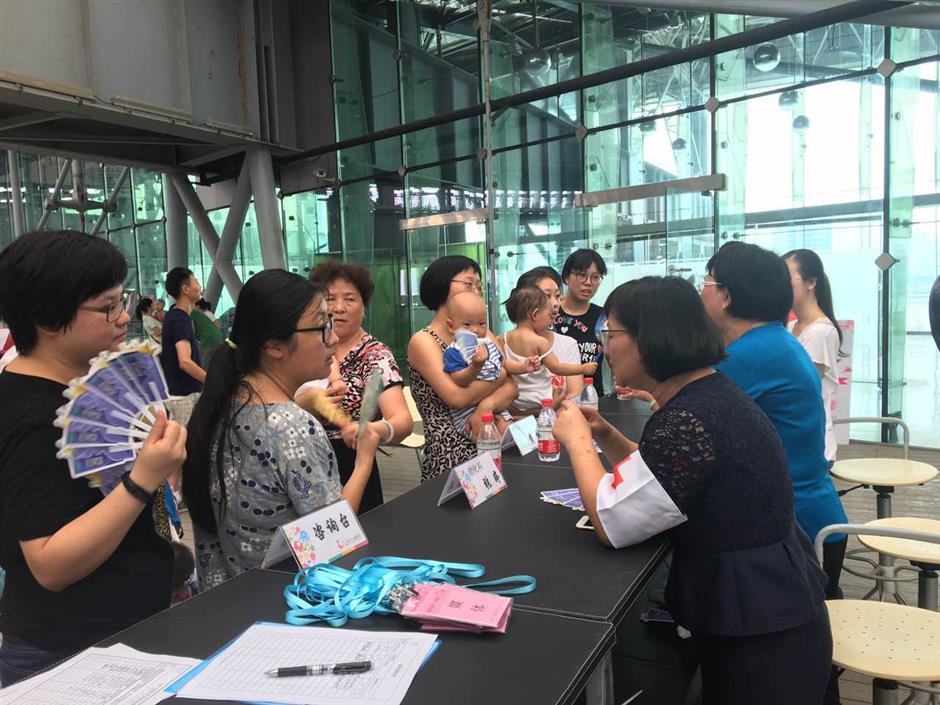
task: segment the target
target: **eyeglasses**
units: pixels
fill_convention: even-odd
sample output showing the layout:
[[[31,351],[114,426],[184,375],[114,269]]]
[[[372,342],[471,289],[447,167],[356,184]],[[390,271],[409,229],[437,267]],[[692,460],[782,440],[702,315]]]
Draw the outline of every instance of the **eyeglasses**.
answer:
[[[81,305],[77,308],[104,314],[107,322],[111,323],[117,321],[126,309],[128,298],[127,293],[122,293],[120,297],[102,306]]]
[[[596,273],[589,275],[585,272],[574,271],[570,273],[579,281],[583,283],[588,283],[592,285],[597,285],[603,280],[603,276]]]
[[[629,331],[622,329],[603,329],[598,332],[598,337],[602,345],[606,348],[611,340],[611,333],[628,333]]]
[[[700,282],[698,289],[700,293],[704,292],[705,288],[709,286],[724,287],[722,283],[715,281],[706,281],[704,280]]]
[[[452,279],[451,282],[463,284],[466,286],[468,291],[475,291],[478,293],[483,293],[483,288],[482,283],[478,281],[468,280],[464,280]]]
[[[333,318],[331,314],[324,325],[320,326],[301,328],[295,329],[295,332],[299,333],[310,332],[321,332],[323,343],[328,345],[330,337],[333,331]]]

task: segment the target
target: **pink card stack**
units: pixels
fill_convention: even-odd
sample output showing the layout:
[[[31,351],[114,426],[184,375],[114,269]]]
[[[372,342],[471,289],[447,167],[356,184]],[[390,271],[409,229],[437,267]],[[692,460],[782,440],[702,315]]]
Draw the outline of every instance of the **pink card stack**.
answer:
[[[418,584],[413,587],[418,597],[412,597],[404,603],[401,612],[404,616],[414,618],[421,622],[422,630],[439,632],[506,633],[512,602],[511,598],[478,591],[450,584]]]

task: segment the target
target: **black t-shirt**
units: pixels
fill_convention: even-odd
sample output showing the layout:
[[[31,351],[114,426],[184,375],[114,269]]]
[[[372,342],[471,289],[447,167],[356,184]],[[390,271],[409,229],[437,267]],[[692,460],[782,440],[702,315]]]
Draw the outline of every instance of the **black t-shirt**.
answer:
[[[174,395],[184,396],[202,390],[202,383],[180,369],[176,348],[176,342],[185,340],[190,343],[192,361],[201,366],[201,357],[192,319],[186,312],[174,306],[166,313],[162,326],[162,350],[161,361],[168,386],[169,392]]]
[[[56,458],[56,442],[62,431],[53,425],[56,410],[65,403],[64,386],[51,380],[7,372],[0,373],[0,563],[6,572],[5,588],[0,608],[0,632],[13,635],[38,648],[62,654],[78,651],[169,606],[172,576],[172,551],[168,543],[156,533],[151,507],[143,510],[111,557],[88,576],[59,592],[46,591],[34,578],[25,561],[19,542],[51,535],[104,499],[100,489],[91,488],[86,479],[71,479],[67,463]]]
[[[594,376],[594,385],[599,396],[603,396],[604,392],[601,366],[603,362],[603,347],[600,342],[598,332],[606,325],[606,317],[602,307],[595,304],[589,304],[589,308],[584,314],[576,315],[568,313],[561,307],[554,329],[559,333],[571,337],[577,342],[581,357],[581,363],[598,362],[598,368]]]

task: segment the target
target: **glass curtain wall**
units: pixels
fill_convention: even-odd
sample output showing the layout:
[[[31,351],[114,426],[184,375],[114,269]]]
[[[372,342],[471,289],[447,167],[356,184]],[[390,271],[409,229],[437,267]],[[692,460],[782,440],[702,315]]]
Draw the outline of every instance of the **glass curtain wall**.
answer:
[[[123,254],[129,263],[125,289],[132,294],[166,299],[164,285],[167,268],[167,262],[161,173],[144,169],[131,169],[116,195],[114,211],[108,214],[95,235],[109,239]],[[78,169],[88,201],[106,202],[120,181],[125,168],[86,161],[74,161],[59,157],[17,152],[15,158],[19,173],[24,225],[26,232],[37,228],[44,213],[44,201],[52,195],[57,178],[64,167],[68,171],[58,199],[66,201],[75,197],[72,173]],[[0,151],[0,250],[13,241],[13,203],[7,154]],[[84,217],[74,209],[61,207],[50,212],[44,226],[46,230],[69,229],[90,232],[102,210],[87,211]],[[132,327],[132,334],[141,332]]]
[[[940,266],[940,96],[940,37],[937,32],[843,23],[496,112],[492,121],[494,202],[486,204],[483,120],[474,117],[350,149],[339,155],[340,181],[329,194],[296,194],[285,199],[323,201],[315,250],[305,249],[296,266],[308,267],[310,256],[339,256],[394,270],[380,312],[390,344],[403,364],[406,341],[430,316],[416,299],[417,283],[428,261],[444,253],[465,252],[494,267],[492,301],[503,300],[520,273],[543,263],[559,268],[577,247],[594,247],[608,260],[609,272],[597,296],[600,301],[619,283],[646,274],[675,274],[697,280],[714,249],[731,240],[751,241],[781,253],[801,246],[819,251],[832,280],[837,316],[854,324],[851,415],[901,415],[912,425],[915,445],[939,446],[938,354],[928,333],[927,294]],[[354,137],[481,103],[481,48],[475,3],[463,0],[378,2],[332,0],[332,17],[337,139]],[[596,3],[565,4],[527,1],[494,3],[490,48],[491,92],[497,98],[653,57],[778,21],[759,17],[653,10]],[[579,209],[580,194],[720,173],[726,175],[725,189],[709,194],[669,189],[663,196],[622,200]],[[491,234],[474,223],[401,232],[394,220],[474,208],[491,204],[495,217]],[[898,260],[885,274],[874,262],[884,251]],[[879,438],[877,428],[852,428],[853,438]],[[505,314],[493,310],[494,329],[505,329]],[[286,219],[287,238],[299,237]]]
[[[576,247],[595,247],[609,263],[598,302],[621,282],[646,274],[676,274],[697,280],[714,249],[731,240],[751,241],[781,253],[802,246],[819,251],[832,281],[836,314],[854,325],[851,415],[900,415],[911,424],[915,445],[940,447],[940,358],[929,334],[926,299],[940,262],[940,31],[842,23],[499,111],[492,118],[493,203],[487,203],[483,121],[473,117],[340,151],[338,183],[326,190],[281,195],[288,267],[302,274],[324,257],[340,257],[369,265],[377,282],[377,295],[367,315],[366,328],[390,345],[404,368],[407,339],[430,317],[417,298],[417,284],[428,260],[457,251],[478,259],[497,289],[487,292],[492,301],[503,300],[520,273],[540,264],[560,267]],[[481,52],[476,3],[466,0],[330,0],[336,139],[348,139],[481,103]],[[631,8],[618,5],[508,0],[494,4],[490,47],[491,93],[498,98],[576,78],[777,22],[769,18]],[[166,260],[158,180],[134,170],[102,232],[120,247],[131,263],[128,286],[157,295]],[[721,173],[725,189],[707,194],[670,189],[658,197],[625,199],[580,209],[581,194]],[[26,227],[33,227],[62,162],[54,158],[20,154]],[[402,231],[401,219],[480,208],[486,204],[495,212],[490,233],[474,221],[448,227]],[[262,267],[250,209],[234,265],[244,278]],[[0,158],[0,248],[12,239],[7,164]],[[85,164],[87,188],[108,191],[121,169]],[[190,260],[205,281],[210,271],[209,257],[191,228]],[[74,215],[53,212],[47,227],[73,226]],[[880,438],[877,428],[852,427],[855,438]],[[874,262],[884,252],[896,261],[885,273]],[[506,328],[500,307],[492,313],[495,330]],[[220,229],[227,212],[224,208],[210,216]]]

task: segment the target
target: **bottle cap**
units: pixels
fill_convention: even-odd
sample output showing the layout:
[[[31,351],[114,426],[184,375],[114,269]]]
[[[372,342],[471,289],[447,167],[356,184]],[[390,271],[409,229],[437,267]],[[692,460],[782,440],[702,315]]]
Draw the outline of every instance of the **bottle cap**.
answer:
[[[494,415],[491,413],[485,413],[481,415],[481,419],[483,423],[492,423],[494,420]]]
[[[592,377],[585,377],[583,382],[587,385],[593,385],[594,381]]]
[[[541,406],[544,408],[550,408],[554,405],[551,399],[542,399],[541,402]]]

